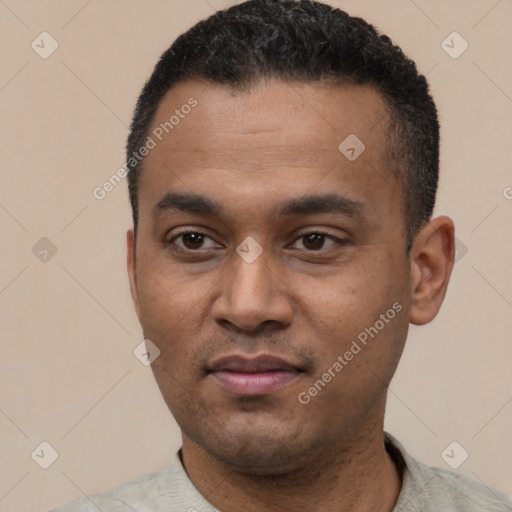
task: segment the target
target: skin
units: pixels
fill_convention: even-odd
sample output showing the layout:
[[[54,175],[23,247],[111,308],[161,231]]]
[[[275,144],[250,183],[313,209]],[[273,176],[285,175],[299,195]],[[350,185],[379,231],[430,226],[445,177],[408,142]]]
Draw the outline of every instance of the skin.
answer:
[[[132,229],[127,232],[128,268],[132,296],[144,334],[162,351],[151,367],[163,396],[183,433],[182,461],[190,479],[207,500],[222,511],[392,511],[400,491],[400,476],[383,444],[383,423],[387,389],[401,355],[410,323],[422,325],[436,317],[446,291],[454,259],[454,225],[448,217],[434,218],[416,235],[411,252],[407,254],[400,185],[386,157],[386,111],[380,95],[372,87],[288,83],[272,80],[255,84],[250,91],[237,92],[226,86],[194,80],[173,86],[160,104],[152,129],[167,120],[192,95],[199,103],[145,158],[139,191],[139,224],[136,238]],[[213,359],[237,353],[250,357],[263,353],[278,356],[304,369],[298,377],[279,390],[263,396],[244,397],[226,391],[206,370]],[[308,404],[301,404],[297,398],[325,373],[365,328],[370,327],[397,301],[403,308]],[[329,212],[278,216],[275,209],[291,199],[334,193],[356,202],[360,208],[351,215]],[[166,192],[196,193],[222,205],[222,212],[215,216],[172,209],[153,212]],[[249,235],[262,246],[263,253],[250,265],[237,254],[236,247]],[[350,133],[364,142],[366,151],[350,162],[337,148]],[[206,235],[201,239],[173,238],[188,229]],[[320,231],[330,236],[321,239],[303,236]]]

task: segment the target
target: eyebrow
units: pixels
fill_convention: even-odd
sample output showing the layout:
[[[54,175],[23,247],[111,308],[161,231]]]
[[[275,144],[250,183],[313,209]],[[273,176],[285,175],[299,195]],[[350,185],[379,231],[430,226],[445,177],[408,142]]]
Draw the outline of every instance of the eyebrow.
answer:
[[[278,216],[295,216],[313,214],[323,214],[327,213],[353,217],[361,213],[363,207],[362,203],[337,194],[332,193],[323,195],[314,195],[304,196],[300,198],[289,200],[276,209],[275,214]]]
[[[313,214],[331,213],[350,217],[354,217],[362,212],[363,208],[363,203],[337,194],[332,193],[323,195],[311,195],[289,200],[278,206],[271,212],[278,217],[286,217]],[[175,210],[186,213],[215,216],[219,216],[223,213],[223,208],[221,204],[203,196],[195,194],[177,193],[168,192],[155,206],[153,212],[155,216],[163,212]]]
[[[174,193],[166,193],[166,194],[155,206],[153,210],[154,215],[157,215],[162,212],[172,210],[195,214],[210,215],[220,215],[222,211],[222,206],[218,203],[207,198],[206,197],[194,194]]]

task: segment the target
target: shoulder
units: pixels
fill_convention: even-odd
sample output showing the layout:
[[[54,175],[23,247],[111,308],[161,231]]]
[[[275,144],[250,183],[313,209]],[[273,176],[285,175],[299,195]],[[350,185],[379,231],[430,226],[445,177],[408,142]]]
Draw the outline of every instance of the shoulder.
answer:
[[[115,489],[85,497],[62,506],[55,508],[47,512],[150,512],[165,511],[169,512],[201,510],[203,512],[219,512],[210,505],[194,486],[190,480],[181,462],[180,450],[176,453],[168,467],[162,470],[146,474]]]
[[[512,503],[507,496],[494,489],[473,480],[461,474],[454,471],[424,465],[424,472],[428,475],[430,479],[425,487],[425,496],[439,507],[444,506],[448,510],[470,512],[479,512],[483,510],[490,512],[512,512]]]
[[[390,435],[386,433],[386,441],[392,443],[392,450],[399,453],[403,459],[403,485],[394,512],[482,512],[512,512],[512,503],[506,495],[492,488],[475,481],[456,471],[429,466],[411,457],[400,443]]]
[[[53,509],[47,512],[98,512],[99,509],[103,512],[145,512],[155,510],[152,507],[159,505],[158,496],[161,496],[162,484],[166,476],[167,470],[161,470],[141,476],[114,489],[84,497]]]

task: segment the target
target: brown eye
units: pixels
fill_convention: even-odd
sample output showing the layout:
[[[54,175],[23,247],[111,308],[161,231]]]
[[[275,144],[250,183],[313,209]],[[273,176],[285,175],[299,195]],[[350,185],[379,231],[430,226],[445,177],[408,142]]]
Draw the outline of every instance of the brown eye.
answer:
[[[164,242],[164,246],[167,247],[174,245],[183,250],[194,251],[202,249],[218,248],[219,247],[212,238],[203,233],[194,231],[189,231],[187,232],[183,232],[176,235]]]
[[[204,235],[197,233],[186,233],[181,235],[183,243],[188,249],[199,249],[204,241]]]
[[[344,240],[341,240],[333,236],[326,233],[318,232],[312,232],[301,235],[297,240],[302,240],[302,247],[296,247],[300,249],[304,248],[309,251],[318,251],[322,249],[327,249],[334,246],[338,244],[342,244]],[[326,241],[330,242],[330,245],[326,248],[325,245]]]
[[[324,244],[325,240],[325,235],[317,234],[318,233],[313,233],[304,236],[304,245],[307,249],[314,250],[318,250],[322,248]]]

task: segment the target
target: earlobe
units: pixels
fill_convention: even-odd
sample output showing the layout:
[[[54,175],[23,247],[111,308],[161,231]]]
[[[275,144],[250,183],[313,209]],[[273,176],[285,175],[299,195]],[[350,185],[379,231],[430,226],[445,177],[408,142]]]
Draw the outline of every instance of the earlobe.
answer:
[[[134,231],[132,228],[127,231],[127,267],[131,294],[139,321],[141,317],[138,296],[137,284],[136,275],[136,243]]]
[[[423,325],[433,320],[438,312],[444,299],[453,267],[455,254],[454,237],[454,225],[452,220],[444,215],[430,221],[416,236],[411,252],[411,304],[409,322],[416,325]]]

